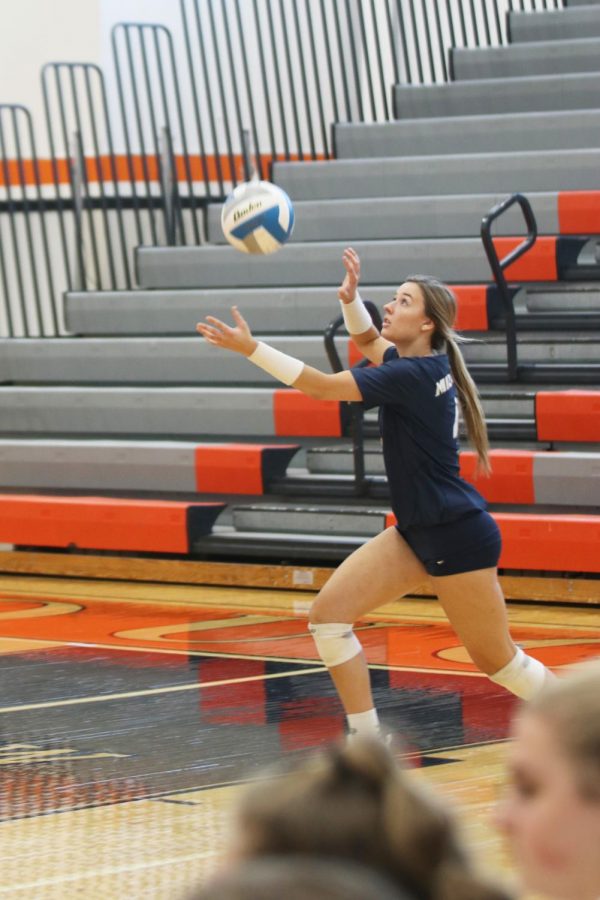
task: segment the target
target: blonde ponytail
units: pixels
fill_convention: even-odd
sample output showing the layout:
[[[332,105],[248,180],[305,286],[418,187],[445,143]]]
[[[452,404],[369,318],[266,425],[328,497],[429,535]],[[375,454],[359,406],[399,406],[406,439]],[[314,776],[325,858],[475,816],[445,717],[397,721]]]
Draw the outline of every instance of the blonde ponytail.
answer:
[[[417,284],[422,291],[426,315],[434,322],[435,328],[431,341],[432,349],[447,352],[449,362],[469,440],[476,452],[478,458],[477,471],[487,475],[491,472],[489,457],[489,443],[486,423],[477,388],[468,370],[458,344],[470,341],[458,335],[453,329],[457,306],[455,296],[446,285],[428,276],[416,275],[407,277],[405,281]]]
[[[446,349],[452,374],[458,395],[462,413],[466,426],[469,440],[476,450],[478,458],[478,470],[487,475],[491,472],[489,457],[489,443],[485,418],[476,386],[466,366],[463,356],[457,343],[457,335],[450,330],[445,336]]]

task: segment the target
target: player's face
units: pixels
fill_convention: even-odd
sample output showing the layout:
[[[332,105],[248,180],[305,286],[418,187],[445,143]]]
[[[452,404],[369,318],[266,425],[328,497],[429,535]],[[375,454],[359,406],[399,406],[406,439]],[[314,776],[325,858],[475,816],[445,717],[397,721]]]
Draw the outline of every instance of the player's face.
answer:
[[[600,896],[600,798],[585,797],[576,782],[573,764],[564,752],[550,727],[540,716],[524,713],[516,721],[509,761],[509,784],[507,796],[499,806],[496,815],[497,823],[508,838],[515,861],[526,887],[550,897],[565,900],[593,900]]]
[[[399,287],[393,300],[384,306],[384,318],[381,333],[383,337],[394,343],[401,343],[412,342],[421,336],[430,335],[433,330],[433,322],[426,316],[424,296],[419,285],[412,282],[405,282]]]

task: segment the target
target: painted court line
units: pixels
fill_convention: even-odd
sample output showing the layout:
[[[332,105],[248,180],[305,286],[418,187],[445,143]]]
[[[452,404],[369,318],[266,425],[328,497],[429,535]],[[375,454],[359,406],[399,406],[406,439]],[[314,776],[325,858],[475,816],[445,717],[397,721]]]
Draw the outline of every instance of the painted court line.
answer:
[[[165,655],[180,655],[188,657],[193,657],[273,662],[302,665],[314,665],[317,660],[297,657],[296,658],[220,652],[166,649],[147,646],[138,647],[125,644],[108,644],[89,642],[73,642],[65,641],[60,644],[61,647],[76,647],[114,651],[123,651],[141,653],[153,653]],[[432,667],[407,666],[388,664],[368,663],[369,669],[385,670],[399,672],[416,672],[429,674],[452,675],[479,678],[488,677],[479,671],[471,671]],[[30,639],[20,638],[14,638],[15,641],[20,640],[26,642]],[[303,670],[298,670],[288,674],[298,674]],[[326,671],[325,667],[320,667],[317,671]],[[274,677],[272,676],[258,676],[262,677]]]
[[[105,876],[156,868],[163,866],[168,866],[202,859],[206,857],[206,852],[170,857],[163,860],[150,860],[143,862],[117,866],[95,868],[93,870],[27,882],[20,882],[7,887],[0,887],[0,893],[13,893],[24,890],[52,886]]]
[[[221,652],[185,650],[180,650],[168,648],[159,648],[148,645],[144,646],[136,646],[125,643],[113,644],[108,644],[96,642],[68,641],[61,641],[59,647],[77,647],[93,649],[103,649],[115,651],[139,653],[147,653],[167,655],[179,655],[189,657],[202,657],[224,659],[240,659],[303,665],[315,665],[317,660],[297,657],[292,658],[249,654],[237,654]],[[29,642],[30,638],[11,638],[11,640]]]
[[[300,675],[327,672],[324,666],[289,672],[230,679],[225,679],[203,683],[196,682],[189,684],[96,696],[43,702],[16,706],[0,707],[0,714],[5,714],[33,710],[105,702],[113,700],[120,700],[171,693],[202,689],[212,687],[245,683],[290,677]]]

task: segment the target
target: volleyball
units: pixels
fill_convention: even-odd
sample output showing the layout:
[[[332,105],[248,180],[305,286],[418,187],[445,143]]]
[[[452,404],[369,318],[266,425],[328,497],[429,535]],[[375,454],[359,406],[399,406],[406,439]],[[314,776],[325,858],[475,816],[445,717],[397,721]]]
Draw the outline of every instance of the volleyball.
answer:
[[[257,180],[239,184],[227,198],[223,206],[221,217],[222,230],[227,241],[240,252],[255,254],[270,254],[280,249],[290,238],[294,224],[294,210],[289,196],[280,188],[270,182]]]

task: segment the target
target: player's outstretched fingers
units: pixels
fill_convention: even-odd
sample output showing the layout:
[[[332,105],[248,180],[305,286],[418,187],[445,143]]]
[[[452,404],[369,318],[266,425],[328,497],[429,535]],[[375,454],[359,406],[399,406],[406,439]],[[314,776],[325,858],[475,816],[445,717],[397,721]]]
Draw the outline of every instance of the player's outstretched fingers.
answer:
[[[238,324],[242,325],[247,326],[247,323],[240,311],[238,307],[234,305],[231,309],[233,318],[235,319]]]
[[[224,335],[228,334],[232,329],[225,323],[215,317],[211,316],[206,316],[206,321],[210,323],[213,327],[217,331]]]

